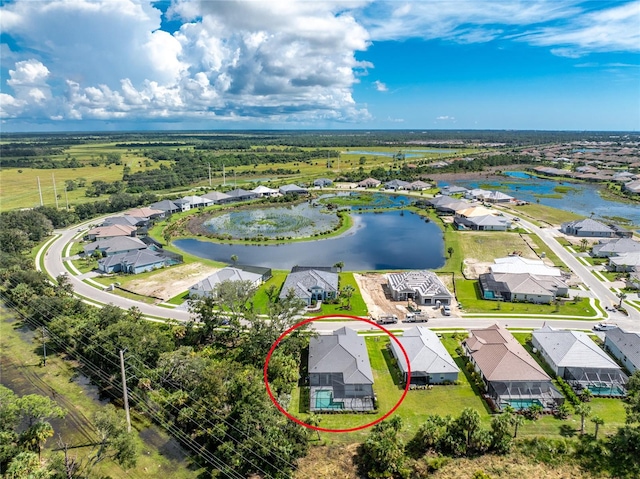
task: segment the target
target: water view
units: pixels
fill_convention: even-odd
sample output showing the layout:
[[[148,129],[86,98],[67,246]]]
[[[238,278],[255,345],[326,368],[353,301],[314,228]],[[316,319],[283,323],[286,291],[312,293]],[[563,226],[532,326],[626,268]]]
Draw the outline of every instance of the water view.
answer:
[[[436,224],[427,222],[417,214],[398,211],[392,211],[381,213],[365,213],[353,215],[354,225],[346,234],[331,239],[274,245],[237,245],[222,244],[192,239],[182,239],[174,242],[175,246],[192,255],[223,262],[229,262],[232,255],[237,255],[239,263],[268,267],[275,269],[289,269],[294,265],[330,266],[340,261],[344,262],[346,271],[401,269],[435,269],[444,265],[444,244],[442,231]]]
[[[469,188],[482,188],[497,189],[522,200],[534,203],[539,200],[540,204],[560,209],[569,210],[588,217],[593,213],[595,218],[607,219],[626,218],[635,226],[640,226],[640,206],[636,203],[625,203],[603,198],[598,193],[599,186],[593,184],[562,182],[536,178],[525,173],[516,171],[514,172],[505,172],[510,178],[500,181],[464,180],[458,181],[454,184]],[[553,189],[561,184],[569,188],[566,193],[562,193],[561,198],[554,198],[535,195],[547,195],[558,194]]]

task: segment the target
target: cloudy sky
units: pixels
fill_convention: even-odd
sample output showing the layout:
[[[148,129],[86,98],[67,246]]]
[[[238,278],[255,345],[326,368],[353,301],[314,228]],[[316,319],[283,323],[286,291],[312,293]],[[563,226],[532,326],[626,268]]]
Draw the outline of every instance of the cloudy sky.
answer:
[[[0,118],[2,131],[73,130],[304,128],[373,129],[519,129],[640,130],[640,0],[577,1],[573,0],[424,0],[420,1],[314,0],[176,0],[168,1],[120,0],[0,0]]]

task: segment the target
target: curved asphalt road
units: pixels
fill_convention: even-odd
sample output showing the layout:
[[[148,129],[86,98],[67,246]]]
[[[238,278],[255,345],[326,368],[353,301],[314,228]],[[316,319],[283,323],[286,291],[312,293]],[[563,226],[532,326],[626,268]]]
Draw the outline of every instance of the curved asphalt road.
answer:
[[[440,328],[474,328],[485,327],[495,323],[514,328],[538,328],[546,322],[551,322],[555,327],[571,329],[589,329],[594,324],[606,318],[600,318],[594,321],[563,319],[533,318],[495,316],[494,318],[448,317],[429,319],[429,327]],[[166,308],[129,299],[98,289],[69,274],[69,279],[77,295],[84,297],[87,301],[97,305],[111,304],[126,309],[137,307],[144,315],[157,318],[185,321],[191,319],[188,311]],[[619,298],[555,240],[556,232],[551,229],[540,228],[521,218],[523,226],[539,236],[556,255],[571,268],[586,286],[601,302],[603,306],[617,304]],[[60,236],[53,241],[45,252],[44,267],[47,273],[54,277],[66,270],[63,257],[65,247],[78,232],[78,226],[71,229],[56,231]],[[628,318],[621,313],[608,313],[612,322],[629,331],[640,331],[640,312],[631,306],[627,306]],[[357,324],[352,321],[326,321],[313,323],[315,329],[322,331],[336,329],[349,323],[350,327],[360,330],[372,329],[371,325],[363,322]],[[414,323],[399,323],[389,326],[393,329],[406,329],[414,326]]]

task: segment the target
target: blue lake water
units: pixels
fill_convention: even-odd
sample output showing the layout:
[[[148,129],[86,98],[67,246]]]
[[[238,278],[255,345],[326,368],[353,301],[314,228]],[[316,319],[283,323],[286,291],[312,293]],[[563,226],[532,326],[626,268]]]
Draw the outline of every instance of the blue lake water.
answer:
[[[599,186],[593,184],[562,182],[531,177],[523,172],[504,172],[510,177],[502,181],[464,180],[452,182],[457,185],[469,188],[477,188],[481,185],[502,191],[519,199],[535,203],[538,199],[540,204],[577,213],[588,217],[594,212],[594,218],[606,219],[613,217],[622,217],[630,220],[636,227],[640,225],[640,203],[623,203],[603,198],[598,193]],[[561,185],[573,188],[560,198],[537,198],[535,194],[555,194],[554,187]]]
[[[216,243],[194,239],[183,239],[175,241],[174,245],[189,254],[218,261],[229,262],[232,255],[237,255],[239,263],[281,269],[289,269],[294,266],[331,266],[340,261],[344,262],[346,271],[401,269],[437,269],[444,264],[445,258],[443,234],[439,227],[432,222],[426,223],[424,219],[413,213],[405,212],[403,216],[399,210],[381,213],[365,213],[353,215],[354,225],[347,233],[338,237],[322,240],[276,245],[233,245]]]
[[[438,154],[454,154],[458,151],[454,149],[438,148],[433,148],[431,149],[419,149],[401,150],[405,157],[405,158],[422,157],[425,153]],[[388,157],[392,157],[399,152],[393,152],[370,151],[366,150],[350,150],[348,151],[343,151],[342,154],[350,154],[367,155]]]

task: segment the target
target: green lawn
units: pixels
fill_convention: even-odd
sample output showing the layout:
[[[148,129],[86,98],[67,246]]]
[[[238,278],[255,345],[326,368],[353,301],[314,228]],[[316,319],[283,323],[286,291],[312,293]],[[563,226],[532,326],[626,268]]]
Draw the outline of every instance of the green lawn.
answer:
[[[479,282],[475,280],[467,280],[456,277],[456,296],[458,301],[462,304],[465,313],[494,313],[535,314],[571,316],[581,316],[588,318],[594,317],[596,313],[587,300],[583,299],[577,303],[570,301],[562,303],[557,312],[555,305],[524,303],[501,302],[481,299]]]
[[[527,205],[519,206],[511,208],[518,214],[524,214],[544,222],[555,225],[559,225],[564,222],[585,218],[582,216],[570,211],[562,210],[535,203],[531,203]]]
[[[254,297],[254,308],[259,313],[266,313],[269,300],[266,291],[273,285],[276,289],[276,296],[279,295],[282,285],[284,282],[288,273],[287,271],[283,271],[273,270],[271,278],[259,287]]]
[[[529,239],[538,247],[534,248],[537,255],[541,257],[544,252],[544,256],[550,260],[553,264],[563,269],[568,269],[564,263],[544,242],[540,237],[534,234],[530,234],[532,235],[528,235]]]
[[[339,289],[341,290],[348,285],[350,285],[355,289],[351,298],[351,309],[346,309],[342,306],[346,303],[342,300],[337,304],[322,303],[321,312],[310,313],[308,314],[314,316],[336,314],[345,314],[359,316],[368,316],[368,309],[362,297],[358,286],[354,278],[353,273],[348,272],[339,273]]]

